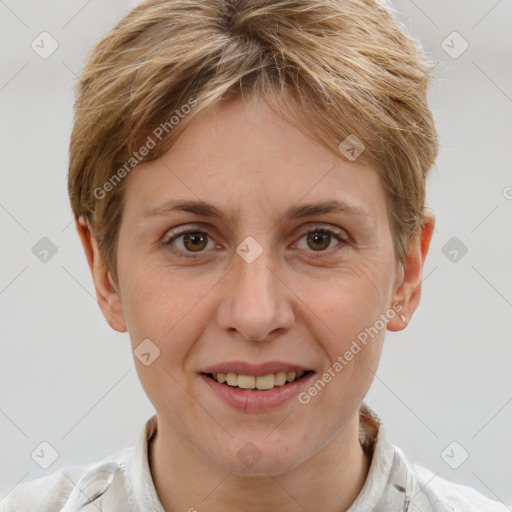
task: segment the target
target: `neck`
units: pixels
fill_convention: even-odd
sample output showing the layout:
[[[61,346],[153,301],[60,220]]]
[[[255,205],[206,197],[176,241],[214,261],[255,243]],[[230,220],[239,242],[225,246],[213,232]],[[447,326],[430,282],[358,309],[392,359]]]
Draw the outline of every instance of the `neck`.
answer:
[[[165,429],[165,424],[159,420],[157,430],[149,447],[149,465],[153,481],[160,501],[166,512],[204,510],[229,512],[239,510],[241,502],[245,512],[262,512],[270,509],[282,512],[302,512],[306,510],[321,510],[325,512],[346,512],[362,490],[368,474],[371,462],[358,441],[359,418],[358,414],[337,436],[309,459],[285,473],[275,476],[246,476],[223,470],[201,454],[197,449],[171,429]]]

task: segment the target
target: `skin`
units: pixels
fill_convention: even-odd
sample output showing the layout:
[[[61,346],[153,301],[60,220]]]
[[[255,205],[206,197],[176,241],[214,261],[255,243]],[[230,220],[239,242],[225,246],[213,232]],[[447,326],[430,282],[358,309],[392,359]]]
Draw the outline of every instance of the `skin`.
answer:
[[[208,365],[226,361],[266,362],[276,360],[300,364],[321,374],[348,350],[353,340],[397,302],[402,306],[400,313],[409,319],[420,302],[422,272],[436,218],[427,210],[428,223],[410,242],[405,268],[395,261],[384,190],[374,169],[336,156],[265,108],[257,109],[238,98],[227,101],[193,121],[171,150],[157,160],[142,164],[129,174],[119,238],[117,284],[102,261],[90,225],[79,219],[77,226],[92,273],[100,308],[113,330],[129,332],[133,349],[149,337],[161,353],[148,367],[134,359],[141,382],[157,413],[158,431],[150,447],[150,470],[160,500],[166,511],[204,510],[228,512],[238,510],[295,512],[305,510],[346,511],[364,486],[370,464],[358,441],[358,411],[378,368],[386,326],[305,406],[292,399],[272,411],[255,413],[239,411],[220,401],[197,374]],[[358,205],[368,213],[367,218],[334,212],[296,219],[283,218],[285,209],[298,203],[312,203],[334,198]],[[225,221],[186,212],[144,217],[143,212],[173,199],[203,200],[216,206],[229,216]],[[162,242],[180,226],[209,233],[198,252],[180,236],[173,242],[174,252]],[[254,237],[264,252],[249,264],[234,251],[247,236]],[[237,452],[250,441],[263,456],[251,469],[240,462]],[[336,230],[348,241],[339,243],[334,236],[312,240],[305,233],[309,227]],[[387,330],[399,331],[407,326],[397,313],[387,324]],[[186,252],[199,255],[197,259],[186,258]]]

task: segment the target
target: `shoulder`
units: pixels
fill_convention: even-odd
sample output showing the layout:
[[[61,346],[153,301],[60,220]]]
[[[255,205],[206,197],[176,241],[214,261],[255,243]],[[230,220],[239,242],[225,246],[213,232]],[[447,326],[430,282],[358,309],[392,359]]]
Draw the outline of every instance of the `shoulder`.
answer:
[[[413,471],[421,488],[428,488],[443,502],[447,505],[451,506],[454,511],[461,512],[510,512],[509,507],[499,501],[495,501],[473,488],[469,486],[449,481],[443,478],[429,470],[417,464],[412,464]]]
[[[63,468],[48,475],[29,481],[20,483],[6,495],[0,503],[0,512],[26,512],[38,510],[52,512],[61,510],[73,488],[75,483],[81,476],[85,472],[89,469],[89,466],[74,466]]]
[[[111,455],[91,464],[67,466],[45,476],[19,484],[10,491],[0,502],[0,512],[60,512],[73,495],[73,491],[77,494],[81,485],[76,485],[85,477],[93,479],[106,464],[114,462],[125,466],[130,458],[131,448],[128,447],[118,451]]]

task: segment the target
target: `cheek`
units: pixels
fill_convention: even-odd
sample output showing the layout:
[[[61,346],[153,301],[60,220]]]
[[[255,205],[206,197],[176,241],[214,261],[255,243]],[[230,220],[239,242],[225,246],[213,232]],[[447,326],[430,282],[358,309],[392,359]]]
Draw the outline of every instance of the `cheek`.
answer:
[[[390,284],[390,279],[385,268],[378,262],[362,262],[356,267],[333,271],[324,279],[315,278],[307,279],[302,278],[298,280],[297,295],[307,298],[306,303],[311,309],[328,327],[327,332],[338,339],[346,339],[352,336],[357,335],[358,331],[373,323],[388,306]]]
[[[345,392],[347,389],[367,391],[373,377],[371,370],[376,371],[387,326],[386,319],[380,316],[387,311],[389,298],[387,292],[390,278],[387,273],[387,267],[378,259],[369,258],[355,267],[332,272],[328,279],[303,281],[298,295],[308,297],[302,318],[308,318],[310,330],[325,354],[325,366],[337,375],[332,386],[340,391],[334,396],[329,395],[329,400],[350,400]],[[333,364],[341,357],[342,370],[335,371]]]
[[[123,301],[123,307],[128,330],[135,345],[143,339],[148,338],[154,340],[157,344],[164,334],[176,323],[178,318],[183,315],[182,310],[185,305],[181,294],[176,292],[176,287],[170,278],[153,268],[147,267],[142,270],[135,268],[130,269],[124,284]]]
[[[193,293],[184,286],[183,278],[178,280],[170,271],[166,273],[156,268],[147,267],[139,273],[133,272],[130,279],[130,286],[126,288],[130,292],[126,302],[125,314],[137,371],[141,383],[148,397],[157,410],[164,410],[170,400],[174,402],[177,396],[183,401],[186,397],[180,395],[184,381],[182,367],[193,344],[194,336],[190,329],[197,328],[197,311],[200,305],[200,295]],[[143,352],[139,345],[152,355],[148,365],[136,355]],[[142,345],[143,340],[150,340],[151,344]]]
[[[149,266],[138,272],[134,269],[131,274],[126,287],[126,298],[124,302],[125,317],[134,349],[143,339],[150,339],[155,343],[161,352],[160,362],[165,361],[166,365],[175,366],[183,358],[204,327],[205,320],[209,313],[205,309],[208,303],[205,299],[205,290],[209,289],[209,278],[205,275],[204,279],[199,279],[192,276],[187,277],[183,272],[174,272],[169,269],[163,271],[160,265]]]

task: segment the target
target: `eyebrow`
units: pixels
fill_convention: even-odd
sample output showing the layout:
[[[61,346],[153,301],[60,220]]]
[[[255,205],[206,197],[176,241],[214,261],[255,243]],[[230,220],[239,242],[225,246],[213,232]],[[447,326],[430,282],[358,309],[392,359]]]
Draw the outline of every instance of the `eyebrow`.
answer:
[[[350,204],[340,200],[328,200],[323,202],[299,204],[289,207],[284,213],[283,218],[288,219],[295,219],[335,212],[340,212],[348,215],[369,218],[370,216],[368,212],[359,206]],[[143,217],[148,217],[166,215],[175,212],[186,212],[205,217],[209,217],[218,219],[222,221],[226,221],[228,217],[222,210],[211,204],[203,201],[187,200],[171,200],[157,207],[148,210],[143,213]]]

